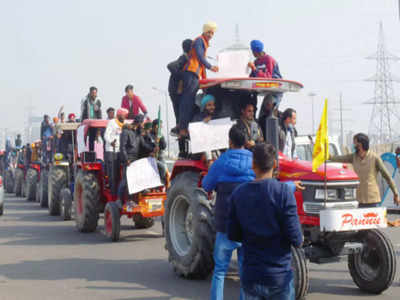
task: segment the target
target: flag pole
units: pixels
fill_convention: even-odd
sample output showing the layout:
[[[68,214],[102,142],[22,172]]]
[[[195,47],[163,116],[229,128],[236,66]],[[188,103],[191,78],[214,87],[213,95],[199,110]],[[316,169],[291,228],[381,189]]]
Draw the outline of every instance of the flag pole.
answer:
[[[327,158],[328,142],[326,138],[325,142],[324,153],[325,158],[324,163],[324,189],[325,197],[324,208],[326,209],[328,195],[327,190],[327,162],[328,156]]]

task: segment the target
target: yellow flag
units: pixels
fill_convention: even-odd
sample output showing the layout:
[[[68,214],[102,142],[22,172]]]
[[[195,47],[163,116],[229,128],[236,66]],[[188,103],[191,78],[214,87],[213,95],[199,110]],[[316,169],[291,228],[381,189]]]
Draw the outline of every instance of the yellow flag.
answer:
[[[324,107],[321,119],[314,146],[312,158],[312,172],[316,172],[319,166],[327,160],[329,156],[329,145],[328,134],[327,117],[328,119],[327,112],[327,99],[325,99]]]

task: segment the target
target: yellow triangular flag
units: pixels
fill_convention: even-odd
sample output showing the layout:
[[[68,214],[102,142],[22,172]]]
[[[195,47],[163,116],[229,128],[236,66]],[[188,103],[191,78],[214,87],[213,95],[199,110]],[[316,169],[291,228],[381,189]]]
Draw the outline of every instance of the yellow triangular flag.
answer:
[[[327,123],[328,119],[327,112],[327,99],[325,99],[324,107],[321,119],[314,146],[312,158],[312,172],[316,172],[319,166],[326,161],[329,157],[329,151],[328,128]]]

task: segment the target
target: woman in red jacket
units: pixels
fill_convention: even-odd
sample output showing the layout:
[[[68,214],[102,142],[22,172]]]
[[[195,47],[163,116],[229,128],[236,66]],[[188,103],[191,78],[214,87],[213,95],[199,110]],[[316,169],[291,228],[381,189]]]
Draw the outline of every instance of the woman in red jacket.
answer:
[[[147,109],[138,96],[133,93],[133,86],[131,85],[127,85],[125,89],[125,91],[126,95],[122,98],[121,108],[123,108],[127,109],[129,113],[128,114],[127,119],[134,119],[135,116],[139,114],[139,109],[141,110],[145,117],[146,117],[147,113]]]

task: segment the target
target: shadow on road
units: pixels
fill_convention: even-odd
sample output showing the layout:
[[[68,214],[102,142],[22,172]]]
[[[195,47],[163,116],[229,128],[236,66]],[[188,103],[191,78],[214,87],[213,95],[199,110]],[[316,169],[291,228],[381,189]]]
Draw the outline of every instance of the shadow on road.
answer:
[[[167,261],[162,259],[134,260],[118,260],[69,258],[67,259],[49,259],[38,261],[25,261],[14,264],[8,264],[0,265],[0,274],[12,280],[40,280],[53,281],[75,279],[88,281],[87,289],[104,290],[126,290],[127,294],[131,292],[133,296],[135,291],[142,290],[154,290],[169,295],[169,297],[150,298],[153,299],[170,299],[170,297],[177,297],[187,299],[207,299],[209,296],[210,280],[187,280],[176,276],[172,271]],[[226,296],[230,299],[236,299],[235,294],[239,292],[239,286],[238,282],[228,279],[226,282],[226,289],[230,291]],[[125,283],[132,284],[132,287],[117,287],[112,285],[112,283]],[[110,282],[110,285],[105,284],[100,286],[94,281],[101,281]],[[142,299],[133,297],[133,299]],[[179,289],[175,288],[180,285]],[[93,285],[89,284],[93,281]]]

